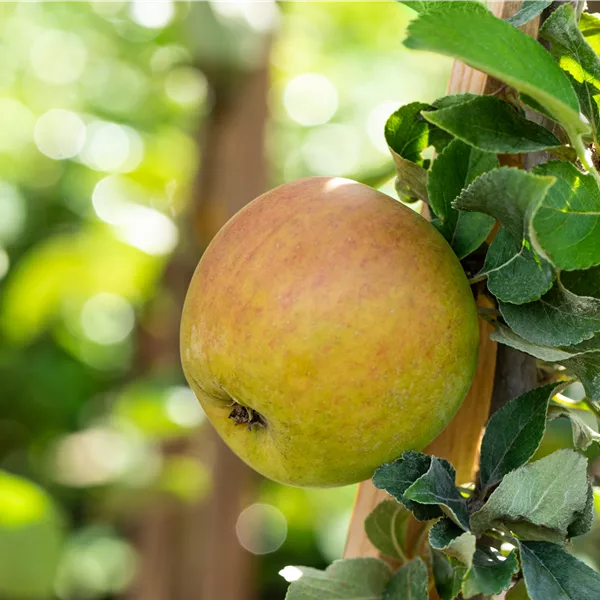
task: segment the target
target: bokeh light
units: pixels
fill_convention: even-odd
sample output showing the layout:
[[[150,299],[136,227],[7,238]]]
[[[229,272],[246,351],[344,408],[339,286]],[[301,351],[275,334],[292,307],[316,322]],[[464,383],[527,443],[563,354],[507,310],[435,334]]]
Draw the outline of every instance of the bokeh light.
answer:
[[[325,75],[314,73],[307,73],[297,76],[290,80],[285,89],[283,96],[283,102],[288,115],[299,124],[306,126],[320,125],[328,122],[336,113],[338,106],[338,95],[335,86]]]
[[[198,69],[183,66],[174,69],[170,71],[165,79],[165,91],[168,97],[179,105],[186,107],[191,107],[196,106],[206,99],[208,91],[208,84],[205,76]]]
[[[106,345],[115,344],[124,340],[132,332],[135,321],[135,313],[130,303],[120,296],[109,293],[100,293],[87,300],[83,306],[81,313],[81,323],[83,331],[89,339],[99,344]]]
[[[242,20],[254,30],[261,33],[269,32],[275,28],[279,20],[279,10],[275,0],[262,0],[259,2],[253,2],[245,0],[209,0],[216,14],[227,19],[235,19]]]
[[[80,117],[71,111],[59,109],[51,109],[39,117],[34,128],[34,140],[40,152],[53,159],[59,160],[73,157],[81,151],[85,141],[86,132],[85,125]]]
[[[112,428],[104,427],[94,427],[81,432],[66,436],[57,443],[54,458],[54,475],[56,480],[65,485],[80,487],[99,485],[118,479],[131,469],[138,457],[136,447],[133,443],[124,433]]]
[[[87,126],[86,133],[86,142],[80,154],[82,160],[92,168],[99,171],[110,172],[126,172],[134,170],[139,164],[143,157],[143,143],[139,134],[130,127],[103,121],[94,121]]]
[[[70,600],[75,597],[84,600],[96,598],[123,591],[132,582],[137,566],[137,556],[133,547],[109,527],[92,525],[77,532],[71,537],[60,565],[55,587],[57,595],[61,600]]]
[[[350,175],[359,168],[361,141],[358,130],[350,125],[340,124],[331,124],[312,129],[306,136],[301,151],[305,164],[313,175],[337,176]]]
[[[176,386],[169,391],[166,402],[166,410],[167,414],[172,421],[178,425],[190,428],[196,427],[204,420],[205,416],[204,412],[201,407],[192,390],[186,386]]]
[[[115,0],[105,1],[107,0],[91,0],[90,4],[94,12],[108,19],[115,17],[118,13],[122,11],[124,7],[127,3],[125,1]]]
[[[50,30],[41,32],[37,35],[31,48],[30,59],[33,70],[38,79],[48,84],[63,85],[75,82],[82,76],[87,60],[87,51],[84,43],[78,35],[71,32],[59,30]]]
[[[373,146],[383,154],[387,156],[389,152],[384,133],[384,127],[386,122],[390,115],[396,111],[403,103],[399,101],[385,101],[377,106],[369,113],[366,125],[367,134]]]
[[[166,27],[173,19],[175,15],[175,8],[174,3],[170,0],[154,0],[150,2],[146,0],[133,0],[130,11],[130,15],[133,21],[139,25],[151,29],[160,29]]]
[[[34,115],[27,107],[17,100],[12,98],[0,98],[0,152],[14,152],[20,150],[22,147],[31,142],[32,138],[35,119]]]
[[[125,212],[123,220],[115,229],[119,238],[134,247],[150,255],[157,256],[167,255],[175,249],[179,238],[177,227],[171,219],[157,210],[143,206],[131,205]]]
[[[236,526],[236,531],[239,543],[251,553],[259,555],[275,552],[284,543],[287,536],[287,520],[281,511],[274,506],[266,504],[256,503],[243,510],[239,515]]]

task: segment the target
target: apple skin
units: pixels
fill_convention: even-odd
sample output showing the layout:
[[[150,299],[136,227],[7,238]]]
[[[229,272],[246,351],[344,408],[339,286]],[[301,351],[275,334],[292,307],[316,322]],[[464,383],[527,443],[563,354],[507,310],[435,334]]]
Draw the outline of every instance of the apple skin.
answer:
[[[234,452],[259,473],[278,482],[296,486],[327,487],[354,483],[371,477],[377,467],[398,457],[405,450],[421,450],[441,432],[458,410],[470,386],[475,371],[479,338],[476,306],[463,269],[445,239],[423,217],[388,196],[356,182],[339,178],[312,177],[285,184],[263,194],[240,211],[221,229],[203,255],[190,284],[183,311],[181,329],[181,356],[185,375],[214,428]],[[229,417],[234,403],[254,409],[267,421],[265,427],[237,424]]]

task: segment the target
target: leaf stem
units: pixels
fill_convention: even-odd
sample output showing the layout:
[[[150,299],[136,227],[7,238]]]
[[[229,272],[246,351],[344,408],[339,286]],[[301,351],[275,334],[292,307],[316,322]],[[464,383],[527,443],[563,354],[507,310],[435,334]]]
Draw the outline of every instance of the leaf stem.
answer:
[[[407,557],[398,540],[396,536],[396,520],[400,510],[396,510],[392,518],[391,523],[391,537],[392,543],[402,563],[407,563]]]
[[[481,281],[485,280],[487,278],[487,274],[484,274],[480,275],[476,275],[472,277],[468,280],[470,286],[480,282]]]
[[[586,154],[586,148],[580,135],[575,135],[571,137],[571,142],[573,146],[577,153],[578,158],[585,169],[594,176],[598,185],[600,186],[600,175],[593,164],[589,160]]]
[[[597,406],[590,398],[586,397],[583,400],[590,410],[592,412],[595,414],[596,418],[600,420],[600,407]]]

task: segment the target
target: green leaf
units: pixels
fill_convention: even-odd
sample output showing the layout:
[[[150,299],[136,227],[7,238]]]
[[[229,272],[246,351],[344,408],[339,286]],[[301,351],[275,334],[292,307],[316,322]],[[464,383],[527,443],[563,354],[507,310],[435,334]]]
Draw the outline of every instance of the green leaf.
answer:
[[[403,452],[401,457],[390,463],[385,464],[376,470],[372,480],[375,487],[386,491],[404,505],[407,509],[411,511],[416,519],[422,521],[434,519],[445,515],[440,507],[435,505],[420,504],[411,500],[405,496],[406,490],[423,475],[428,472],[431,464],[431,457],[423,453],[412,451]],[[451,465],[446,461],[442,461],[446,469],[454,471]]]
[[[482,594],[486,596],[499,594],[510,586],[513,576],[519,569],[516,551],[513,551],[505,558],[495,553],[489,548],[482,547],[477,549],[473,559],[473,564],[464,581],[462,590],[464,598],[470,598],[479,594]]]
[[[595,352],[586,352],[579,354],[568,360],[561,361],[561,364],[577,377],[583,385],[587,395],[593,402],[600,402],[600,351]]]
[[[421,14],[435,10],[443,9],[445,7],[447,0],[399,0],[400,3],[405,5],[409,7],[419,14]]]
[[[384,554],[405,561],[406,559],[406,550],[405,546],[407,525],[410,512],[395,500],[389,499],[378,504],[365,520],[365,530],[367,535],[373,546],[379,550]]]
[[[518,11],[512,16],[505,20],[517,28],[529,22],[542,12],[547,7],[551,4],[553,0],[524,0]]]
[[[494,96],[477,96],[475,99],[446,108],[432,111],[423,111],[422,115],[431,123],[473,146],[481,150],[496,153],[515,153],[540,151],[561,145],[560,141],[544,127],[526,119],[521,115],[508,103]]]
[[[594,97],[598,95],[600,84],[600,60],[579,29],[576,15],[573,6],[567,3],[557,8],[544,23],[540,30],[540,36],[551,43],[550,51],[560,65],[562,69],[570,75],[571,80],[576,82],[575,90],[579,98],[582,110],[591,123],[594,139],[596,139],[598,120],[598,106]]]
[[[432,106],[437,109],[442,109],[447,108],[473,100],[479,97],[479,94],[465,93],[459,94],[451,94],[438,99],[434,102]]]
[[[597,88],[592,82],[586,81],[578,82],[570,73],[566,73],[576,93],[579,100],[582,112],[588,120],[592,129],[594,141],[598,138],[598,130],[600,126],[600,112],[599,108],[600,94]]]
[[[409,25],[407,38],[403,43],[409,48],[431,51],[451,56],[506,83],[520,92],[527,94],[548,110],[566,129],[572,140],[579,145],[581,136],[590,129],[580,120],[578,99],[566,76],[545,49],[535,40],[506,22],[496,18],[488,11],[481,11],[476,2],[448,2],[444,8],[421,15]]]
[[[391,569],[381,560],[373,558],[356,558],[336,561],[324,571],[306,567],[298,567],[303,574],[300,578],[290,584],[285,599],[290,600],[382,600],[382,595],[392,575]]]
[[[481,445],[480,468],[480,483],[484,490],[498,483],[506,474],[527,463],[537,450],[544,435],[549,402],[557,386],[556,384],[549,384],[530,391],[510,401],[493,415],[489,421]]]
[[[491,333],[490,339],[524,352],[542,360],[549,362],[558,362],[573,357],[573,352],[564,351],[559,348],[540,345],[529,342],[515,333],[510,329],[496,322],[495,331]]]
[[[594,333],[600,331],[600,300],[588,297],[577,296],[564,288],[559,280],[540,300],[526,304],[520,305],[499,302],[500,312],[511,329],[520,336],[533,343],[551,347],[576,344],[592,337]]]
[[[570,421],[572,426],[573,438],[573,443],[576,450],[584,451],[594,442],[600,442],[600,434],[598,430],[598,421],[595,415],[590,411],[570,407],[560,404],[556,404],[551,406],[548,412],[548,418],[555,418],[565,415]]]
[[[434,161],[429,173],[427,188],[430,206],[437,217],[433,222],[450,244],[460,260],[475,250],[483,243],[494,225],[494,218],[480,213],[459,211],[452,206],[452,201],[476,178],[486,172],[498,167],[498,160],[495,154],[481,151],[455,138]]]
[[[543,542],[520,542],[521,561],[526,587],[531,600],[597,600],[600,596],[600,575],[557,545]]]
[[[454,600],[460,592],[462,587],[462,583],[467,572],[467,567],[456,561],[446,557],[442,552],[432,549],[431,552],[431,562],[435,586],[441,600]]]
[[[429,542],[431,547],[442,552],[449,557],[455,558],[468,567],[472,566],[471,565],[476,546],[476,539],[474,535],[461,529],[450,518],[443,518],[434,524],[429,533]]]
[[[429,124],[421,115],[421,111],[432,107],[427,104],[415,102],[403,106],[392,114],[387,120],[384,131],[386,140],[396,166],[397,175],[396,188],[400,197],[406,201],[422,200],[427,201],[427,172],[424,166],[422,151],[433,145],[438,151],[452,139],[448,134]]]
[[[584,12],[581,15],[579,21],[579,28],[588,44],[589,44],[596,54],[600,54],[600,20],[597,15]]]
[[[426,103],[414,102],[403,106],[393,113],[387,120],[384,131],[386,141],[390,149],[403,158],[421,166],[423,165],[422,151],[431,145],[429,138],[431,127],[421,116],[421,111],[431,107]]]
[[[489,291],[500,300],[515,304],[523,304],[537,300],[552,287],[554,276],[554,272],[550,264],[536,255],[526,239],[517,239],[511,236],[506,229],[502,226],[492,242],[487,252],[483,267],[478,276],[487,276],[487,284]]]
[[[581,381],[589,398],[594,401],[600,401],[600,335],[596,334],[591,338],[571,346],[553,347],[538,344],[527,341],[511,330],[497,323],[495,331],[491,334],[490,338],[504,344],[548,362],[558,362],[565,367]]]
[[[600,266],[584,270],[580,270],[561,273],[561,282],[563,286],[573,293],[580,296],[587,296],[600,299]]]
[[[469,522],[465,499],[460,493],[455,484],[455,470],[448,462],[432,456],[429,470],[412,484],[404,493],[405,497],[420,504],[431,505],[440,505],[444,511],[455,522],[467,531],[469,527]]]
[[[584,535],[591,530],[594,518],[594,490],[591,482],[588,482],[588,493],[585,507],[583,511],[577,515],[577,517],[568,528],[568,536],[571,538]]]
[[[569,526],[585,508],[587,497],[587,459],[572,450],[564,449],[556,452],[537,461],[521,467],[507,474],[482,508],[471,516],[471,530],[477,537],[487,530],[503,523],[514,529],[520,522],[544,528],[551,539],[566,538]],[[523,529],[519,533],[523,535]]]
[[[539,299],[552,285],[554,274],[552,268],[532,250],[529,238],[529,225],[531,216],[555,180],[551,177],[540,177],[515,168],[503,167],[482,175],[463,191],[454,203],[455,207],[462,210],[481,212],[492,216],[502,222],[502,227],[488,251],[483,269],[479,275],[488,277],[488,287],[495,296],[505,302],[520,304]]]
[[[556,177],[556,181],[536,208],[533,216],[531,238],[537,251],[553,263],[557,268],[565,270],[586,269],[600,263],[600,188],[592,175],[582,173],[573,164],[559,161],[553,161],[533,168],[537,175]]]
[[[421,558],[415,558],[400,568],[389,582],[383,594],[383,600],[428,600],[428,575],[426,565]]]

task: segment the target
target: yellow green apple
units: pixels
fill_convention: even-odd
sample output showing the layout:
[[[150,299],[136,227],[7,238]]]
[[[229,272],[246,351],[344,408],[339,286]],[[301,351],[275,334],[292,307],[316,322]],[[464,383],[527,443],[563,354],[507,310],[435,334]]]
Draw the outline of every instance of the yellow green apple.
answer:
[[[181,328],[181,358],[186,377],[216,431],[237,455],[266,477],[291,485],[322,487],[348,484],[369,478],[378,466],[399,456],[404,450],[423,448],[437,436],[457,412],[469,388],[475,371],[479,336],[476,307],[467,279],[456,256],[438,231],[420,215],[386,195],[354,181],[338,178],[312,177],[288,183],[263,194],[237,213],[220,231],[205,252],[193,276],[184,305]]]

